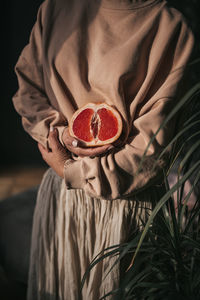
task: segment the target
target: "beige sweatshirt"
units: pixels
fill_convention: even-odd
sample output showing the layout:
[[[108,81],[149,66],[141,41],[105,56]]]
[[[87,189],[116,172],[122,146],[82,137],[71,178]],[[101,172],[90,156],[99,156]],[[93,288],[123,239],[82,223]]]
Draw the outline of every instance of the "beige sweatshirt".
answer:
[[[169,112],[177,103],[180,84],[193,47],[193,36],[180,13],[173,8],[168,7],[166,1],[152,0],[143,1],[117,0],[47,0],[40,7],[36,23],[31,34],[29,43],[22,52],[16,66],[16,72],[18,77],[19,89],[13,99],[15,108],[21,116],[24,128],[34,139],[46,145],[50,126],[56,126],[61,134],[75,110],[89,102],[97,102],[101,101],[117,107],[123,117],[128,137],[124,145],[100,157],[91,158],[87,157],[68,160],[65,165],[65,180],[67,188],[82,188],[91,196],[109,199],[124,198],[128,197],[152,184],[159,175],[168,158],[161,159],[153,172],[152,165],[154,161],[173,134],[174,121],[160,131],[149,149],[141,171],[136,175],[141,158],[149,141]]]

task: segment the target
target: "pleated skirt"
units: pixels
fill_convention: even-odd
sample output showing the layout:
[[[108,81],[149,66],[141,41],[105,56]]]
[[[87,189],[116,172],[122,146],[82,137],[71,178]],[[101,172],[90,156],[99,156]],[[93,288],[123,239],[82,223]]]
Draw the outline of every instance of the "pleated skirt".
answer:
[[[108,247],[126,242],[132,233],[138,228],[142,228],[142,223],[146,221],[156,196],[155,191],[140,193],[132,199],[124,199],[110,200],[94,198],[87,195],[83,190],[77,189],[66,190],[64,181],[59,178],[51,168],[45,174],[39,190],[34,216],[32,237],[31,254],[27,300],[97,300],[112,290],[118,287],[120,278],[120,267],[117,263],[114,268],[108,273],[113,264],[116,260],[116,256],[110,257],[100,261],[91,270],[86,277],[86,280],[81,290],[81,280],[88,268],[92,260],[101,252]]]

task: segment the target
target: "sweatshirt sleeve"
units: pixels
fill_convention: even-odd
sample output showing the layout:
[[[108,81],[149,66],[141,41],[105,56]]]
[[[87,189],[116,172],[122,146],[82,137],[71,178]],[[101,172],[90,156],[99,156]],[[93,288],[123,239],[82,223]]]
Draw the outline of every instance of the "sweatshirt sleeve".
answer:
[[[47,140],[50,126],[57,127],[61,140],[62,132],[66,123],[65,119],[61,112],[60,112],[52,106],[45,91],[45,86],[43,72],[43,67],[42,63],[43,59],[42,43],[43,19],[43,11],[45,10],[47,1],[44,1],[38,12],[37,19],[31,33],[29,43],[23,50],[15,67],[15,70],[17,75],[19,88],[13,99],[13,103],[16,110],[22,117],[22,123],[25,130],[37,141],[47,147]]]
[[[86,157],[75,160],[68,160],[65,165],[65,181],[68,188],[83,188],[90,196],[108,199],[113,199],[129,197],[157,182],[162,178],[163,169],[167,164],[169,155],[164,156],[158,160],[157,159],[164,147],[168,144],[174,133],[176,118],[170,121],[158,134],[146,153],[145,158],[139,171],[137,171],[146,148],[151,138],[156,132],[172,108],[176,105],[179,98],[180,84],[185,73],[185,68],[191,55],[193,44],[193,36],[184,22],[174,34],[173,43],[175,42],[174,51],[171,45],[167,51],[162,53],[162,62],[157,62],[158,52],[161,46],[159,42],[153,45],[154,50],[150,50],[147,76],[152,77],[151,90],[147,94],[143,102],[138,105],[138,112],[130,125],[133,132],[133,137],[128,140],[125,146],[120,149],[116,149],[109,153],[103,156],[94,158]],[[158,64],[159,70],[155,76],[152,66]],[[153,168],[156,161],[156,166],[153,170]]]

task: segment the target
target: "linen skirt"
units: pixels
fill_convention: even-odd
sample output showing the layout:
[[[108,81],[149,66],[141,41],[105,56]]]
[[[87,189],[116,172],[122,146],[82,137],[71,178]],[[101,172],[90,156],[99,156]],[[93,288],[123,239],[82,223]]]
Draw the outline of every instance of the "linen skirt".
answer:
[[[141,228],[142,222],[146,222],[149,211],[152,206],[152,201],[155,201],[155,192],[145,192],[139,193],[131,199],[126,199],[108,200],[89,197],[82,189],[75,189],[67,190],[65,186],[64,180],[57,176],[53,170],[49,169],[45,174],[38,193],[37,201],[34,216],[32,237],[30,267],[29,274],[28,291],[27,300],[97,300],[118,286],[120,277],[120,267],[117,263],[114,268],[108,273],[110,269],[117,257],[110,257],[99,262],[90,272],[87,276],[83,287],[81,290],[81,279],[88,268],[92,260],[102,251],[108,247],[125,242],[136,228]]]

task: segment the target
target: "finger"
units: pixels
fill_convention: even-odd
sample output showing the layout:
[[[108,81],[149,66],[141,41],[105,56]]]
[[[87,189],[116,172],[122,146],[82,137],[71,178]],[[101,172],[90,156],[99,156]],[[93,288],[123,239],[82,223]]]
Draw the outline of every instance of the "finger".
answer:
[[[79,147],[86,147],[85,143],[75,138],[70,135],[69,130],[70,129],[66,128],[63,134],[62,139],[66,147],[71,146],[76,147],[74,148]]]
[[[47,156],[45,155],[49,153],[49,152],[42,144],[38,143],[38,147],[40,152],[41,152],[42,156]]]
[[[86,148],[80,148],[80,155],[85,156],[94,157],[102,155],[109,151],[109,150],[114,147],[111,145],[104,145],[104,146],[92,148],[84,149]]]
[[[110,149],[114,147],[110,144],[104,146],[92,148],[81,148],[79,147],[75,148],[71,146],[67,146],[68,150],[81,157],[90,156],[88,157],[93,157],[101,155],[110,150]]]
[[[51,151],[57,151],[58,149],[62,151],[64,150],[64,148],[60,142],[58,136],[58,130],[55,128],[50,130],[48,139],[50,148],[53,150]]]

